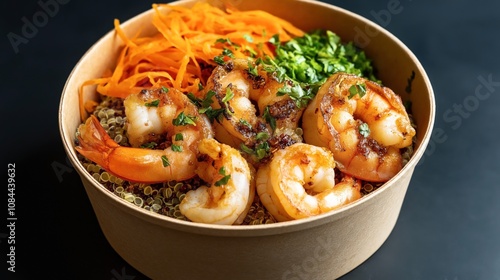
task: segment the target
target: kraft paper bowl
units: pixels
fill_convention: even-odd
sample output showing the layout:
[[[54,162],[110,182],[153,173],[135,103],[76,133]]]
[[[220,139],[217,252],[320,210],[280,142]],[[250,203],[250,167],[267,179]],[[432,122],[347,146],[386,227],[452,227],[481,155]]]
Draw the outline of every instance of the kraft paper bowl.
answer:
[[[106,69],[114,65],[122,42],[112,30],[92,46],[77,64],[68,78],[60,101],[59,122],[61,136],[67,155],[78,172],[102,230],[110,244],[123,259],[142,273],[153,279],[330,279],[340,277],[355,268],[376,252],[388,237],[396,223],[412,174],[430,139],[435,113],[433,90],[424,69],[412,52],[394,36],[373,22],[346,10],[316,1],[273,1],[265,0],[229,1],[242,10],[261,9],[288,20],[305,31],[320,28],[333,30],[345,41],[354,41],[374,62],[381,80],[406,100],[411,100],[413,114],[417,125],[416,146],[412,158],[398,174],[376,191],[341,209],[308,219],[259,226],[226,226],[199,224],[172,219],[140,208],[118,197],[104,188],[86,171],[78,160],[74,147],[75,131],[80,122],[78,104],[78,88],[84,81],[101,76]],[[153,11],[149,10],[125,22],[122,27],[128,36],[134,36],[139,29],[149,36],[154,30],[150,21]],[[85,93],[86,98],[95,98],[94,90],[89,88]],[[180,1],[175,5],[191,6],[195,1]]]

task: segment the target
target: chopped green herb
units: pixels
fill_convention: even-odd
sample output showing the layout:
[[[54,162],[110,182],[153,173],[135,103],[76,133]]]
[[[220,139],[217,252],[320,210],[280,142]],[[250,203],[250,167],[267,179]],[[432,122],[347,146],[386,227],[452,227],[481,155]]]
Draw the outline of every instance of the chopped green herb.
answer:
[[[231,42],[229,38],[220,38],[216,40],[215,43],[220,43],[225,44],[223,43],[228,43],[230,44]]]
[[[220,123],[222,120],[223,114],[225,110],[224,108],[214,109],[212,107],[208,107],[208,108],[201,109],[198,111],[202,114],[206,114],[206,115],[209,119],[210,122],[212,122],[215,120],[216,120]]]
[[[269,155],[270,151],[270,147],[268,142],[264,142],[257,145],[256,144],[255,152],[258,160],[261,160]]]
[[[285,95],[283,94],[288,94],[292,100],[294,100],[298,108],[302,108],[306,107],[309,101],[310,100],[314,98],[314,94],[312,90],[313,89],[312,87],[304,88],[299,84],[297,83],[293,83],[293,81],[289,81],[294,85],[289,85],[288,83],[282,88],[278,90],[278,96]]]
[[[198,85],[198,90],[200,91],[204,89],[204,87],[202,83],[200,82]]]
[[[215,43],[218,43],[227,44],[231,46],[237,46],[239,45],[235,43],[230,40],[230,38],[220,38],[216,40]]]
[[[279,82],[288,81],[286,86],[280,90],[280,94],[288,94],[296,103],[298,107],[305,106],[317,92],[321,84],[325,82],[328,77],[337,72],[344,72],[368,78],[370,80],[380,83],[374,74],[374,69],[370,60],[366,57],[365,53],[357,48],[352,42],[346,43],[342,43],[340,37],[331,31],[317,30],[298,37],[294,38],[286,42],[280,42],[278,35],[275,35],[268,41],[276,46],[275,50],[276,54],[274,59],[266,58],[257,60],[258,64],[262,64],[262,69],[270,73],[274,73]]]
[[[229,86],[228,88],[227,86],[226,90],[226,94],[222,100],[222,102],[226,103],[227,102],[231,100],[234,96],[234,93]]]
[[[221,175],[225,176],[226,175],[226,171],[224,166],[223,166],[219,169],[218,173]]]
[[[273,75],[277,80],[277,81],[281,83],[285,81],[286,75],[286,69],[277,65],[275,61],[273,60],[268,56],[266,56],[265,59],[259,58],[255,61],[256,65],[261,65],[263,70]]]
[[[367,123],[362,123],[359,127],[359,132],[362,136],[366,138],[367,137],[370,135],[370,131],[371,132]]]
[[[169,88],[168,88],[164,86],[163,85],[161,89],[164,93],[168,93],[169,92]]]
[[[231,177],[231,175],[226,175],[226,171],[224,166],[222,166],[219,170],[219,174],[223,176],[224,177],[215,182],[215,186],[219,186],[226,185]]]
[[[177,145],[173,144],[171,146],[172,151],[177,152],[182,152],[182,146]]]
[[[349,89],[349,94],[348,99],[350,99],[357,95],[361,98],[366,94],[366,84],[362,83],[363,84],[358,84],[352,85]]]
[[[202,100],[198,98],[191,92],[190,92],[186,94],[188,95],[187,96],[191,102],[192,103],[198,107],[202,106],[201,105]]]
[[[257,56],[258,53],[252,48],[248,46],[245,46],[245,51],[249,52],[251,57],[253,57]]]
[[[174,140],[177,141],[181,141],[185,138],[183,138],[183,134],[181,133],[177,133],[176,135],[175,133]]]
[[[223,57],[224,56],[227,56],[231,58],[233,58],[233,53],[230,49],[226,48],[224,48],[222,52]]]
[[[240,124],[249,128],[250,129],[252,129],[252,125],[245,120],[243,119],[239,119],[239,124]]]
[[[270,136],[269,135],[267,132],[259,132],[258,134],[257,132],[256,139],[256,140],[260,140],[264,141],[268,140]]]
[[[258,72],[256,67],[250,62],[248,62],[248,73],[254,76],[258,76]]]
[[[173,120],[173,124],[176,126],[180,126],[191,125],[196,126],[196,124],[194,120],[196,119],[196,117],[190,116],[185,115],[184,112],[182,112]]]
[[[145,104],[146,107],[158,107],[158,106],[160,102],[160,100],[159,99],[146,103]]]
[[[210,106],[213,102],[212,98],[215,96],[216,92],[212,90],[209,90],[206,95],[204,99],[202,100],[201,105],[202,108],[206,108]]]
[[[161,156],[163,166],[165,167],[170,166],[170,163],[168,159],[164,154],[163,156]]]
[[[272,116],[271,115],[269,111],[269,106],[266,106],[264,112],[262,116],[266,122],[270,125],[272,130],[274,131],[276,128],[276,119]]]
[[[269,39],[269,43],[270,43],[274,45],[278,45],[280,44],[279,35],[280,34],[276,34],[274,35]]]
[[[244,144],[242,143],[241,142],[240,148],[242,151],[248,154],[254,154],[254,151],[250,148]]]
[[[268,142],[266,140],[268,139],[262,139],[260,139],[265,141],[260,143],[259,143],[254,147],[256,148],[252,149],[244,144],[243,143],[239,146],[241,151],[250,155],[254,155],[259,161],[269,156],[270,154],[270,146]]]
[[[224,55],[223,57],[223,55],[219,55],[219,56],[214,57],[214,62],[215,62],[220,65],[225,65]]]
[[[145,143],[140,146],[142,148],[152,149],[156,147],[157,145],[157,143],[155,142],[147,142],[149,143]]]

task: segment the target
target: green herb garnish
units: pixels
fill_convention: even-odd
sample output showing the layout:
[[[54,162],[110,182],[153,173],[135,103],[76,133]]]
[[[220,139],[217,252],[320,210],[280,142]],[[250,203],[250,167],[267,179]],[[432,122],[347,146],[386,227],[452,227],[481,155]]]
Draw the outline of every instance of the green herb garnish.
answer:
[[[325,82],[328,77],[337,72],[343,72],[365,77],[380,84],[380,82],[375,76],[372,64],[363,51],[359,50],[352,42],[346,43],[342,43],[340,37],[331,31],[316,30],[310,33],[306,33],[301,37],[297,37],[285,42],[279,42],[279,35],[275,35],[268,41],[276,46],[275,50],[276,54],[274,60],[267,57],[263,59],[258,59],[257,63],[262,65],[262,69],[268,72],[273,73],[279,82],[285,82],[285,87],[280,90],[279,95],[288,94],[296,103],[297,107],[304,107],[316,94],[320,86]]]
[[[258,134],[257,132],[256,138],[255,136],[256,140],[260,140],[265,141],[269,139],[270,137],[268,133],[266,132],[259,132]]]
[[[165,167],[170,166],[170,163],[168,159],[164,154],[163,156],[161,156],[163,166]]]
[[[367,137],[370,135],[370,131],[371,132],[367,123],[362,123],[359,127],[359,132],[362,136],[366,138]]]
[[[224,65],[225,63],[224,56],[220,55],[215,57],[214,58],[214,62],[215,62],[220,65]]]
[[[248,154],[254,154],[254,151],[250,148],[244,144],[242,143],[241,142],[240,148],[242,151]]]
[[[183,134],[181,133],[177,133],[176,135],[175,133],[174,140],[177,141],[181,141],[185,138],[183,138]]]
[[[266,157],[270,154],[270,147],[268,142],[264,142],[257,145],[256,145],[255,149],[255,153],[257,157],[258,160],[261,160]]]
[[[152,149],[156,147],[157,145],[157,143],[155,142],[147,142],[149,143],[145,143],[140,146],[142,148]]]
[[[182,152],[182,146],[177,145],[173,144],[171,146],[172,151],[177,152]]]
[[[254,76],[258,76],[258,72],[256,67],[250,62],[248,62],[248,73]]]
[[[231,175],[226,175],[226,171],[224,166],[223,166],[218,170],[219,174],[223,176],[221,179],[215,182],[215,186],[219,186],[226,185],[231,177]]]
[[[222,100],[222,102],[226,103],[231,100],[234,96],[234,93],[229,86],[228,88],[227,86],[226,90],[226,94]]]
[[[196,119],[196,117],[190,116],[185,115],[184,112],[182,112],[173,120],[173,124],[176,126],[180,126],[191,125],[196,126],[196,124],[194,120]]]
[[[348,99],[350,99],[357,95],[361,98],[366,94],[366,84],[362,83],[363,84],[359,84],[351,85],[349,89],[349,94]]]
[[[254,150],[242,143],[240,146],[240,150],[245,153],[255,156],[259,161],[269,156],[270,154],[270,146],[268,142],[265,140],[267,140],[265,135],[263,134],[260,136],[264,138],[260,140],[266,141],[256,144]],[[264,134],[268,137],[267,133]]]
[[[238,121],[240,125],[242,125],[250,129],[252,129],[252,125],[247,121],[243,119],[239,119],[239,121]]]
[[[159,99],[146,103],[145,104],[146,107],[158,107],[158,106],[160,102],[160,100]]]
[[[269,111],[269,106],[266,106],[264,112],[262,116],[264,119],[270,126],[273,131],[276,129],[276,118],[272,117]]]

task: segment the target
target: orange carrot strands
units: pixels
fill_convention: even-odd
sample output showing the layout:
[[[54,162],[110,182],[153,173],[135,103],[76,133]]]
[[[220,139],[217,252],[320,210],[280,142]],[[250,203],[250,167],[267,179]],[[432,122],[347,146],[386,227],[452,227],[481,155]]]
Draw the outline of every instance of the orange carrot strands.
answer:
[[[199,84],[204,85],[204,67],[217,65],[213,58],[221,55],[225,49],[231,50],[233,57],[253,59],[267,55],[273,57],[273,50],[267,42],[273,35],[278,34],[281,41],[286,41],[294,37],[303,35],[302,31],[286,21],[263,11],[240,11],[234,8],[220,9],[204,2],[199,2],[190,8],[161,4],[152,4],[154,12],[152,24],[158,31],[157,35],[146,37],[133,36],[128,38],[121,28],[118,20],[113,21],[116,33],[123,42],[124,46],[119,54],[117,63],[111,74],[87,81],[79,88],[79,97],[82,122],[86,118],[88,111],[92,104],[84,106],[83,88],[95,84],[97,92],[103,95],[122,98],[139,91],[145,87],[162,86],[173,87],[183,92],[198,95],[200,91]]]

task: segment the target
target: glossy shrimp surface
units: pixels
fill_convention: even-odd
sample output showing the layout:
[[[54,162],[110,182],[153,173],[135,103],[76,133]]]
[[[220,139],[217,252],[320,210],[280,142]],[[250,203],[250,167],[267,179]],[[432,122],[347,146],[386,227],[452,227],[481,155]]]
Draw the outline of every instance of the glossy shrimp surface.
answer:
[[[402,169],[402,157],[400,149],[411,145],[415,131],[400,98],[392,90],[357,76],[340,73],[332,76],[322,85],[317,94],[304,113],[303,122],[304,138],[307,143],[328,148],[333,152],[338,167],[341,171],[360,179],[375,182],[383,182],[388,180]]]
[[[253,200],[255,190],[253,174],[252,170],[246,161],[237,150],[214,139],[205,139],[199,142],[199,150],[200,154],[198,157],[199,162],[196,169],[196,173],[201,179],[210,184],[210,186],[201,186],[195,190],[189,191],[181,202],[180,209],[181,213],[192,221],[196,222],[212,224],[223,224],[228,225],[241,223],[246,215]]]
[[[288,134],[295,138],[297,142],[302,141],[301,137],[294,134],[303,110],[297,108],[293,100],[287,95],[278,95],[278,91],[284,86],[275,79],[272,74],[265,71],[251,61],[244,59],[234,59],[221,66],[216,67],[207,82],[205,93],[213,92],[213,108],[223,110],[222,117],[219,122],[214,122],[215,138],[234,147],[238,147],[242,143],[250,146],[254,143],[256,135],[263,132],[271,136],[278,134]],[[279,130],[274,131],[266,120],[266,116],[274,119]]]
[[[202,139],[212,137],[211,125],[198,112],[196,108],[183,93],[173,90],[168,92],[160,90],[145,90],[136,95],[131,95],[125,103],[127,116],[129,124],[127,129],[128,137],[135,147],[122,147],[110,138],[95,116],[91,116],[85,123],[78,128],[77,139],[79,144],[75,149],[82,155],[99,165],[112,174],[123,179],[134,182],[154,183],[175,180],[181,181],[194,177],[195,173],[197,150],[197,143]],[[141,148],[137,146],[156,139],[159,134],[167,139],[171,139],[171,145],[163,149]],[[152,123],[153,119],[158,121]]]
[[[181,143],[188,146],[195,142],[195,140],[202,138],[212,137],[213,133],[211,125],[206,117],[198,113],[197,109],[182,92],[173,89],[165,88],[151,90],[145,89],[136,94],[129,95],[124,101],[125,112],[127,119],[127,136],[131,145],[135,147],[148,143],[161,141],[161,138],[176,136],[180,139],[179,132],[185,140]],[[175,138],[171,141],[176,144]]]
[[[335,185],[335,164],[332,153],[324,148],[302,143],[297,143],[276,152],[270,162],[260,167],[257,173],[256,183],[257,191],[261,201],[268,211],[279,221],[284,221],[305,218],[321,214],[338,208],[361,197],[359,182],[350,176],[345,176],[341,182]]]

